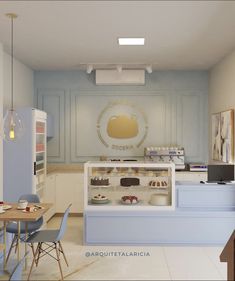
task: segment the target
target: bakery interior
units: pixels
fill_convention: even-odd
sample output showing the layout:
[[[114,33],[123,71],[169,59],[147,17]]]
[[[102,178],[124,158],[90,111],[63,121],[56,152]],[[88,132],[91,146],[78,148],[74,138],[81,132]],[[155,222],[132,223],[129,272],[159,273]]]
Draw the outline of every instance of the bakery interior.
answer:
[[[230,267],[226,250],[235,236],[234,126],[235,88],[234,80],[235,72],[235,2],[231,1],[16,1],[0,1],[0,110],[1,114],[0,161],[0,280],[93,280],[234,280],[234,264]]]

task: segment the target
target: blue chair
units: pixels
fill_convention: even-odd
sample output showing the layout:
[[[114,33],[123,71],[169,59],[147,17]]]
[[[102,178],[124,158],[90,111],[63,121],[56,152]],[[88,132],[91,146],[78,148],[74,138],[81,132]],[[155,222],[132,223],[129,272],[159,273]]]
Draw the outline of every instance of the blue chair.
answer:
[[[28,251],[25,255],[19,262],[15,267],[13,271],[10,276],[9,281],[17,281],[22,280],[22,275],[23,267],[27,254],[28,256]]]
[[[36,253],[34,254],[33,259],[29,273],[28,278],[29,281],[30,277],[33,267],[34,263],[38,266],[39,260],[39,259],[46,255],[48,255],[55,259],[58,263],[62,280],[64,279],[61,265],[60,260],[60,253],[63,255],[66,265],[69,266],[64,252],[62,246],[60,239],[61,240],[66,230],[68,216],[69,214],[70,208],[72,204],[70,204],[66,210],[62,219],[61,224],[59,229],[55,230],[40,230],[35,232],[31,235],[29,237],[26,241],[26,243],[30,243],[33,248],[33,244],[37,243]],[[56,253],[56,257],[54,257],[51,253],[54,249]],[[42,247],[45,246],[45,248]]]
[[[9,233],[14,234],[14,235],[9,251],[7,256],[6,263],[7,264],[12,250],[15,246],[15,252],[16,252],[18,245],[18,240],[19,242],[18,235],[18,229],[17,224],[16,222],[12,222],[7,225],[6,230]],[[43,223],[43,217],[42,217],[36,221],[28,222],[27,223],[23,222],[21,223],[20,232],[22,234],[26,234],[26,230],[27,231],[29,235],[38,230],[39,230]],[[40,203],[40,200],[38,195],[36,194],[25,194],[20,197],[19,200],[26,200],[30,203],[36,203],[36,204]],[[33,253],[34,255],[34,248],[32,248]]]

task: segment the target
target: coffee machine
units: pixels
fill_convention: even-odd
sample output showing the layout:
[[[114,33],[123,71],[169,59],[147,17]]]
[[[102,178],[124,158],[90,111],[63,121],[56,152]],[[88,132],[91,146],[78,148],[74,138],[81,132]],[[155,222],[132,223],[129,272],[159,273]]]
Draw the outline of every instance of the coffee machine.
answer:
[[[184,148],[180,147],[146,147],[144,150],[145,160],[160,163],[169,163],[173,162],[175,165],[175,169],[178,170],[184,170],[185,168],[185,153]]]

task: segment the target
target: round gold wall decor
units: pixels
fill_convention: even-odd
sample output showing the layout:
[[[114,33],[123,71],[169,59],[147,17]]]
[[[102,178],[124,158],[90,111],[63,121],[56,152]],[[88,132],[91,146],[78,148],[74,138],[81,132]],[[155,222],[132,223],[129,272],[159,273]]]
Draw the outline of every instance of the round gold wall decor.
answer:
[[[143,143],[147,135],[148,130],[147,119],[145,113],[138,107],[124,100],[120,100],[108,103],[100,113],[97,120],[97,133],[99,138],[103,145],[109,148],[122,151],[129,150],[140,147]]]

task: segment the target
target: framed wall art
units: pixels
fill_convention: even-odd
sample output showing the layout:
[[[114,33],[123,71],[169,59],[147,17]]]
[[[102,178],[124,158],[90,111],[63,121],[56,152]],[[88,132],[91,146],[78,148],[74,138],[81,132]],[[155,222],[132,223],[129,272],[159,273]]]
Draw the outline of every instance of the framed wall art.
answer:
[[[212,158],[213,160],[220,161],[226,163],[233,163],[234,157],[234,110],[229,110],[218,113],[212,115]]]

